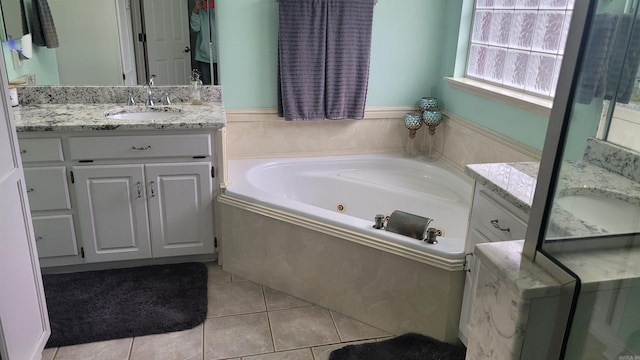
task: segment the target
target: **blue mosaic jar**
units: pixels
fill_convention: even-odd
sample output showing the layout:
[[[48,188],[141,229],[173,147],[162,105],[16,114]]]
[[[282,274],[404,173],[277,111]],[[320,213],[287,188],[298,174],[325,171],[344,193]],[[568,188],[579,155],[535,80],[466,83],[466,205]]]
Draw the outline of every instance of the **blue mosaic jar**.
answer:
[[[439,125],[442,121],[442,112],[438,109],[430,109],[423,111],[422,116],[425,125],[430,126],[435,126]]]
[[[406,113],[404,120],[405,127],[410,130],[418,130],[422,125],[422,114],[418,112],[408,112],[410,113]]]
[[[421,111],[436,109],[438,108],[438,99],[434,97],[422,97],[419,101],[418,105]]]

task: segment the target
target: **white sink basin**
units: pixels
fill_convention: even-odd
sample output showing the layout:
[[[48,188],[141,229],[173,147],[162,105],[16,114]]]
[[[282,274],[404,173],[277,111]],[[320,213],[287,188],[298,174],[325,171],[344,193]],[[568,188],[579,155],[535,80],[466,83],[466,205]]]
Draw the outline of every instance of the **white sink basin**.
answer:
[[[627,233],[640,231],[640,206],[622,200],[600,196],[592,195],[568,195],[556,199],[557,204],[578,218],[589,224],[597,226],[611,233]]]
[[[122,120],[158,120],[170,118],[175,117],[180,114],[173,112],[162,112],[153,111],[149,112],[130,112],[111,114],[106,116],[111,119]]]

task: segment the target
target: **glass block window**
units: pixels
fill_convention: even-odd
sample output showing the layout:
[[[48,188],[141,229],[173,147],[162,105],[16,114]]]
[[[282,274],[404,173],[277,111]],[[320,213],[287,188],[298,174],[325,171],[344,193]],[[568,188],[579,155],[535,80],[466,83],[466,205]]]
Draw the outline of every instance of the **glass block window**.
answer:
[[[572,12],[576,0],[476,0],[466,72],[467,77],[548,97],[554,96]]]

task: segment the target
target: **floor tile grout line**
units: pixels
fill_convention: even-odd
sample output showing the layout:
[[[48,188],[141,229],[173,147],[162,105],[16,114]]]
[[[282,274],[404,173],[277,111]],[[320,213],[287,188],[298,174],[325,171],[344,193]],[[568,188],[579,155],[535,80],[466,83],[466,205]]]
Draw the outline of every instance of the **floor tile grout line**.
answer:
[[[265,305],[266,313],[268,324],[270,334],[274,351],[275,352],[277,351],[276,347],[275,338],[273,333],[269,311],[269,308],[267,302],[265,289],[264,285],[261,285],[262,292],[263,296],[263,300]]]
[[[205,358],[205,342],[206,338],[205,333],[205,324],[207,319],[205,317],[205,319],[202,324],[202,334],[201,338],[202,340],[201,351],[201,355],[200,360],[204,360]]]
[[[127,359],[131,360],[132,351],[133,347],[134,339],[136,337],[131,337],[131,342],[129,348]]]
[[[326,309],[329,311],[334,327],[336,330],[340,342],[344,342],[343,338],[337,325],[336,320],[335,320],[333,311],[329,309]]]

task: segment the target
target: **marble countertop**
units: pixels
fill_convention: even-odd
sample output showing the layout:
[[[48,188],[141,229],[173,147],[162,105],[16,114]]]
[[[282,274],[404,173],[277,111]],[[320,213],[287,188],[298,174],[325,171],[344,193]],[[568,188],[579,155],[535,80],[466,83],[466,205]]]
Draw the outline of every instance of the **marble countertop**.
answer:
[[[120,130],[180,129],[198,129],[202,128],[217,129],[226,126],[226,118],[224,108],[221,102],[217,102],[200,105],[178,104],[168,106],[175,112],[175,116],[149,120],[121,120],[106,118],[105,113],[148,111],[144,106],[136,105],[131,107],[114,103],[88,104],[36,104],[22,105],[13,108],[17,132],[37,132],[60,131],[64,132],[77,131]],[[160,107],[155,107],[160,111],[167,110]]]
[[[492,271],[522,299],[527,299],[545,297],[558,295],[561,290],[561,282],[552,276],[538,265],[522,255],[524,240],[516,240],[512,241],[507,241],[477,244],[475,254],[480,259],[482,264]]]
[[[539,168],[539,162],[520,162],[518,163],[501,163],[471,164],[466,166],[465,173],[475,180],[484,185],[497,194],[519,209],[529,215],[536,185],[536,180]]]
[[[607,170],[586,161],[563,162],[560,172],[558,197],[570,195],[588,195],[616,199],[640,206],[640,183],[626,177]],[[528,162],[522,163],[503,163],[475,164],[467,165],[465,172],[475,180],[481,183],[519,209],[529,215],[536,186],[536,178],[540,163]],[[591,224],[578,218],[561,206],[557,205],[552,208],[551,221],[551,227],[554,237],[561,236],[577,237],[608,234],[607,230],[595,224]]]

